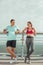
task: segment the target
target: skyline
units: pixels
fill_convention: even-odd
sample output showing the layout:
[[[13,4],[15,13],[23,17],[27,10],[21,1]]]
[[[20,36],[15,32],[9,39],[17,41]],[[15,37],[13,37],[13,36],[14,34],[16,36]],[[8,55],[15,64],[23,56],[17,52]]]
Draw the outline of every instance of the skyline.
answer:
[[[43,0],[0,0],[0,31],[2,31],[5,27],[6,29],[7,24],[8,26],[10,21],[13,17],[16,21],[16,23],[20,29],[24,29],[22,28],[26,27],[27,21],[30,20],[31,21],[33,25],[36,29],[37,32],[43,32]]]

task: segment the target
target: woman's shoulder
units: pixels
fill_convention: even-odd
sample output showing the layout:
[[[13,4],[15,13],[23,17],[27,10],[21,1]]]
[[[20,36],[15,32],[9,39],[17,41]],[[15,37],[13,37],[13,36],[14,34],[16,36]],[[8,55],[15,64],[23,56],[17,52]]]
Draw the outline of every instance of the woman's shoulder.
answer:
[[[29,29],[27,26],[26,29]]]
[[[35,30],[34,26],[33,28],[32,26],[32,30]]]

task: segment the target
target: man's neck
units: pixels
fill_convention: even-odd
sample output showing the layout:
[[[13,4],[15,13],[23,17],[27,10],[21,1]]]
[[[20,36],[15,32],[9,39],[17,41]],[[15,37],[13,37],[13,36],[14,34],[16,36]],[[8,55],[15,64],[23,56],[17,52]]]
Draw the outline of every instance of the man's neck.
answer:
[[[12,27],[16,25],[11,25]]]

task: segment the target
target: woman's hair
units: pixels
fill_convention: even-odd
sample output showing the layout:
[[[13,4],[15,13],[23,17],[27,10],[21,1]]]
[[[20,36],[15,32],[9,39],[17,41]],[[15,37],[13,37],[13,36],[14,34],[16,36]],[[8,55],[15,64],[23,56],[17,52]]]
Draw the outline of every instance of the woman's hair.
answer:
[[[29,20],[27,23],[31,24],[31,26],[32,28],[32,24]]]
[[[11,22],[16,20],[12,19],[11,19],[10,22],[13,23]]]

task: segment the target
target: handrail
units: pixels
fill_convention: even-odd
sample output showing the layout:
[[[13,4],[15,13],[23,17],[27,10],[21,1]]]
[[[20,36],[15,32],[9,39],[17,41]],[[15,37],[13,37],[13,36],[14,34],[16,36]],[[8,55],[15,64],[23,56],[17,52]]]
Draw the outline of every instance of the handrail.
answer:
[[[24,37],[26,33],[19,33],[17,35],[19,34],[22,35],[21,38],[19,39],[21,42],[22,43],[22,47],[21,47],[22,49],[21,50],[22,51],[21,54],[23,58],[24,50],[23,49],[24,49],[24,44],[25,42],[24,41],[25,41],[25,38]],[[36,39],[37,38],[37,35],[41,35],[41,37],[43,37],[43,32],[41,33],[41,32],[37,32],[37,34],[35,39],[35,43],[39,43],[40,42],[40,43],[43,43],[43,38],[40,39],[40,38]],[[6,35],[6,34],[4,34],[3,32],[0,32],[0,36],[2,35]],[[5,40],[3,37],[3,36],[2,36],[2,41],[3,41],[3,39]],[[0,37],[0,40],[1,40],[1,37]],[[6,39],[6,36],[5,36]],[[18,39],[17,39],[18,42]],[[1,42],[4,43],[4,42]],[[35,52],[37,52],[35,51]],[[6,54],[8,54],[6,53]],[[7,40],[6,40],[7,41]],[[38,41],[38,42],[37,42]],[[41,42],[42,41],[42,42]],[[41,44],[42,45],[42,44]],[[3,46],[3,45],[2,45]],[[36,47],[35,47],[36,48]],[[41,48],[41,47],[40,47]],[[43,49],[43,48],[42,48]],[[39,51],[40,52],[40,51]],[[41,51],[42,52],[42,51]],[[5,53],[5,52],[4,52]],[[39,55],[40,55],[40,54]]]
[[[36,34],[43,34],[43,32],[42,33],[41,32],[37,32]],[[0,32],[0,34],[4,34],[3,32]],[[18,34],[23,34],[23,33],[18,33]],[[25,34],[25,33],[24,34]]]

